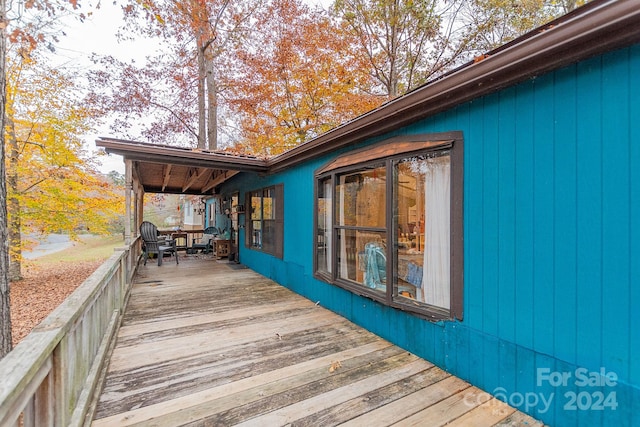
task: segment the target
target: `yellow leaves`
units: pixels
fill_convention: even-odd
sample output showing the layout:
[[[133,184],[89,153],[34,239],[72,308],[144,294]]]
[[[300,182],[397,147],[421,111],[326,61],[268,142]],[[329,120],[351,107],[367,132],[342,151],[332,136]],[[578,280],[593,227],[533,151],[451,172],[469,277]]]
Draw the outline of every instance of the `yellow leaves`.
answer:
[[[8,198],[15,202],[8,215],[13,219],[19,218],[24,228],[46,232],[66,231],[73,234],[76,229],[90,227],[93,233],[106,232],[109,221],[123,211],[122,195],[116,193],[93,169],[91,160],[83,148],[82,137],[90,127],[93,116],[92,110],[83,106],[72,80],[59,70],[52,70],[36,60],[22,61],[8,60],[7,103],[8,120],[5,134],[7,158],[7,184]]]

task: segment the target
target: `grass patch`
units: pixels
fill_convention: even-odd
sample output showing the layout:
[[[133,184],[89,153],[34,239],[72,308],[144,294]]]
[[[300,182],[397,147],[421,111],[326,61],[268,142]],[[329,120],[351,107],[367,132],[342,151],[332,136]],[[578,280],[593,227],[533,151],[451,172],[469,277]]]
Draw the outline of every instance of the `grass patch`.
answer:
[[[106,259],[113,254],[114,248],[124,246],[124,241],[122,235],[103,236],[91,235],[82,235],[79,241],[74,241],[73,246],[64,250],[47,255],[31,260],[33,264],[56,262],[72,262],[101,260]]]

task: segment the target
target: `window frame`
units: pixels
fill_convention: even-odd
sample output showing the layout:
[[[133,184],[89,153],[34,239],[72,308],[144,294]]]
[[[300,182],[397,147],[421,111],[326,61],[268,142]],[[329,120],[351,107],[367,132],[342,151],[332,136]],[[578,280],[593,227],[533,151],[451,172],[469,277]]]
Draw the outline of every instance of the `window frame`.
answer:
[[[463,319],[463,174],[463,141],[462,132],[452,132],[395,137],[362,149],[343,154],[316,170],[314,177],[314,236],[313,269],[315,278],[377,301],[388,306],[413,313],[430,320]],[[445,151],[449,151],[451,165],[450,202],[450,308],[447,309],[422,303],[417,304],[395,295],[398,279],[397,259],[398,253],[397,243],[398,239],[394,215],[397,195],[395,191],[396,179],[395,167],[401,160],[416,156]],[[358,283],[339,277],[338,266],[338,230],[342,228],[336,224],[335,202],[338,177],[345,174],[359,172],[371,167],[380,166],[382,162],[386,169],[385,221],[386,229],[386,268],[387,274],[386,293],[370,289]],[[330,228],[331,234],[331,247],[329,271],[319,268],[318,232],[319,187],[328,181],[330,184],[333,209]]]
[[[284,184],[276,184],[245,192],[245,248],[261,252],[270,254],[282,260],[284,251]],[[263,244],[259,247],[253,245],[253,221],[252,217],[253,213],[252,198],[256,193],[260,194],[260,219],[262,236],[261,237]],[[264,213],[264,206],[265,192],[272,190],[275,201],[270,208],[273,210],[273,218],[265,218]],[[275,228],[273,245],[268,245],[266,249],[264,243],[264,233],[266,220]]]

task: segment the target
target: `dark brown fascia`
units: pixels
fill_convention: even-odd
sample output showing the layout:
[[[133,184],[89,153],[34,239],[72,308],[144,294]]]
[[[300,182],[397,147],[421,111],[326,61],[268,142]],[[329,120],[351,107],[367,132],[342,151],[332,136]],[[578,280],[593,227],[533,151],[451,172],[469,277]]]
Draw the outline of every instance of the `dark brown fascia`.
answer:
[[[640,0],[596,0],[566,16],[558,19],[516,41],[497,49],[481,61],[468,64],[446,76],[413,91],[284,153],[268,160],[269,172],[277,172],[299,163],[336,150],[372,137],[379,136],[474,99],[533,77],[607,51],[637,43],[640,39]]]
[[[101,137],[96,140],[96,146],[104,148],[107,153],[118,154],[129,160],[165,164],[169,164],[216,169],[224,169],[263,173],[267,172],[267,166],[264,160],[255,157],[230,155],[210,152],[203,152],[175,147],[163,146],[109,138]]]
[[[466,64],[442,77],[286,152],[267,160],[259,158],[217,154],[107,138],[98,139],[95,145],[105,148],[107,152],[122,155],[127,159],[262,173],[276,173],[294,165],[354,144],[369,138],[382,135],[482,96],[589,57],[640,42],[640,0],[594,0],[586,5],[489,53],[483,60]]]

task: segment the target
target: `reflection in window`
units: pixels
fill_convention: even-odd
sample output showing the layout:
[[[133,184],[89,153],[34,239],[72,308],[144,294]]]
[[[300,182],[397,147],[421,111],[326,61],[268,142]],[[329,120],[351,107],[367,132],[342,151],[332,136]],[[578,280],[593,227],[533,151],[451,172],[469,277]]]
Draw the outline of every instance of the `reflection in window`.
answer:
[[[315,266],[315,273],[318,278],[369,297],[387,305],[418,313],[433,319],[462,318],[463,274],[462,210],[463,202],[463,141],[459,133],[435,135],[453,138],[427,139],[411,142],[396,140],[381,143],[355,153],[346,153],[334,159],[319,170],[316,177],[317,239]]]
[[[247,213],[245,237],[245,245],[251,249],[260,250],[274,255],[281,258],[283,254],[283,188],[281,184],[256,191],[246,193],[246,204],[252,209]]]
[[[427,157],[423,156],[402,160],[396,164],[397,181],[396,186],[396,204],[395,208],[397,229],[395,240],[398,249],[396,262],[397,292],[398,297],[429,304],[446,309],[450,308],[450,155],[446,152],[436,156]]]
[[[317,251],[317,270],[330,273],[332,272],[331,264],[332,238],[332,219],[333,196],[331,179],[327,178],[319,182],[318,190],[317,209]]]
[[[252,242],[251,246],[258,248],[262,248],[262,198],[260,192],[252,192],[251,195],[251,219],[252,225],[251,230]]]
[[[339,278],[349,280],[383,293],[386,292],[386,257],[385,250],[386,234],[385,230],[386,216],[385,208],[386,202],[386,168],[381,166],[349,174],[338,176],[336,190],[336,222],[338,229],[337,251],[338,255],[337,272]]]
[[[369,288],[384,292],[386,291],[386,246],[385,242],[386,232],[363,231],[348,229],[341,229],[338,235],[337,247],[338,255],[338,277],[356,282]]]
[[[263,190],[262,199],[262,226],[263,224],[262,233],[262,248],[267,252],[273,252],[275,249],[276,237],[275,239],[276,231],[275,213],[274,202],[274,188],[268,188]]]
[[[384,166],[373,169],[351,174],[340,176],[336,191],[338,196],[336,201],[337,205],[336,213],[338,213],[337,224],[341,226],[371,227],[384,228],[385,222],[386,170]]]

